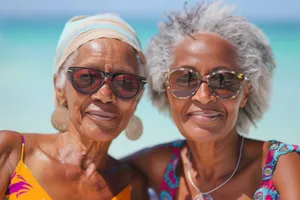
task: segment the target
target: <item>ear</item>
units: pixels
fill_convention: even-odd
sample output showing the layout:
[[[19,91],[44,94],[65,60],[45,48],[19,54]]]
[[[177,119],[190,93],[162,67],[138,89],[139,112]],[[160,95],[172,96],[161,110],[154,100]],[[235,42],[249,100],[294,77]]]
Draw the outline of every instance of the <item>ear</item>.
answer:
[[[244,108],[247,102],[252,90],[252,84],[250,83],[246,83],[244,87],[243,98],[240,105],[241,108]]]
[[[57,105],[67,105],[67,101],[66,94],[64,88],[58,88],[57,85],[58,81],[59,83],[59,78],[58,74],[55,74],[54,77],[54,82],[55,94],[56,98],[55,100],[57,101]]]

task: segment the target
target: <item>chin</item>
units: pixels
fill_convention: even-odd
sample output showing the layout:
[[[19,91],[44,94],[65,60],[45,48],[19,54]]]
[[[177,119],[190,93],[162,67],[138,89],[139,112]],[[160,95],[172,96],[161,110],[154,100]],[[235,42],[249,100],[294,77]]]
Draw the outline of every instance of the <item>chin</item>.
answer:
[[[100,142],[109,142],[113,141],[117,136],[118,138],[119,132],[118,134],[117,130],[107,129],[109,130],[103,130],[98,127],[91,127],[83,129],[83,131],[87,137],[91,140],[97,141]]]
[[[111,121],[109,122],[105,121],[96,123],[92,120],[91,119],[86,117],[82,122],[81,127],[81,129],[84,135],[90,139],[96,141],[101,141],[106,142],[114,140],[121,132],[120,130],[119,132],[119,121]]]
[[[218,132],[210,130],[197,127],[192,127],[194,128],[189,127],[189,128],[184,130],[182,135],[188,140],[194,141],[197,142],[208,142],[215,141],[218,137],[222,136],[220,134],[220,132]]]
[[[114,139],[118,137],[119,136],[115,134],[101,133],[97,132],[99,133],[90,133],[87,135],[91,140],[99,142],[112,142]]]

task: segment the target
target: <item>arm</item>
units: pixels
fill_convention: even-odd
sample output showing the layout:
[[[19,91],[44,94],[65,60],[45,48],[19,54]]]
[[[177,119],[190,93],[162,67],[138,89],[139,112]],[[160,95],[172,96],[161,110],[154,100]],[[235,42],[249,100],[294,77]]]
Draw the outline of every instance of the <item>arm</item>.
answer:
[[[123,159],[121,160],[123,161],[130,164],[135,168],[139,170],[145,177],[147,180],[147,184],[157,191],[158,193],[161,182],[163,179],[164,174],[168,164],[171,158],[172,152],[171,145],[169,144],[164,144],[153,147],[145,149],[138,152]]]
[[[132,193],[131,199],[134,200],[139,200],[143,199],[144,200],[149,200],[148,191],[148,186],[147,182],[143,176],[141,174],[135,173],[134,179],[133,180],[131,184],[132,188],[131,195]]]
[[[12,175],[12,174],[16,167],[19,159],[20,159],[21,145],[21,138],[20,134],[14,132],[6,131],[0,131],[0,184],[0,199],[3,199],[5,193],[8,186],[9,180]]]
[[[297,152],[293,152],[285,155],[282,155],[278,161],[273,177],[275,187],[276,187],[280,195],[280,199],[283,200],[298,200],[300,197],[300,156]]]

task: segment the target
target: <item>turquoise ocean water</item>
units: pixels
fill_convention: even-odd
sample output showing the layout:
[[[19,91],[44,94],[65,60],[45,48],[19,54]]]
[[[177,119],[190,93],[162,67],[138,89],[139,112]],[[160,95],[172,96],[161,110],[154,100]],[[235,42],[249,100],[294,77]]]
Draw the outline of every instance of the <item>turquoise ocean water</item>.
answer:
[[[38,133],[54,133],[50,123],[50,117],[53,110],[53,60],[57,41],[64,24],[65,19],[6,20],[0,20],[0,115],[0,130],[7,129],[23,132]],[[270,103],[270,108],[256,129],[252,129],[249,137],[266,140],[275,139],[290,143],[300,144],[300,29],[300,22],[280,22],[260,23],[255,23],[266,33],[272,45],[277,62],[277,66],[273,83],[273,94]],[[114,142],[110,149],[112,155],[119,157],[147,146],[176,139],[181,137],[174,125],[167,115],[160,114],[152,105],[145,94],[139,105],[136,113],[143,120],[144,128],[144,135],[137,141],[129,141],[122,133]],[[136,30],[141,40],[143,47],[145,47],[153,34],[157,32],[156,24],[158,20],[128,20]]]

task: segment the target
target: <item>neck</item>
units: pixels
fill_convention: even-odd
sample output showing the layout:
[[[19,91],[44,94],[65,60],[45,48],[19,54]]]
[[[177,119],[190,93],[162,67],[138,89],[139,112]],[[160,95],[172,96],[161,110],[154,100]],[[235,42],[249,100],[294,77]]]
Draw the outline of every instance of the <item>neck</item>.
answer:
[[[225,178],[225,179],[229,177],[233,172],[237,165],[240,152],[241,142],[241,138],[236,132],[232,132],[227,136],[218,140],[210,142],[204,142],[186,141],[190,152],[191,166],[194,170],[196,170],[199,178],[205,181],[218,180]]]
[[[107,141],[103,142],[95,141],[87,139],[82,136],[78,133],[74,131],[69,131],[64,133],[60,133],[58,137],[62,147],[58,151],[58,157],[62,163],[81,166],[80,167],[85,170],[92,164],[96,170],[103,170],[107,169],[109,162],[109,158],[108,151],[111,141],[107,142]]]

